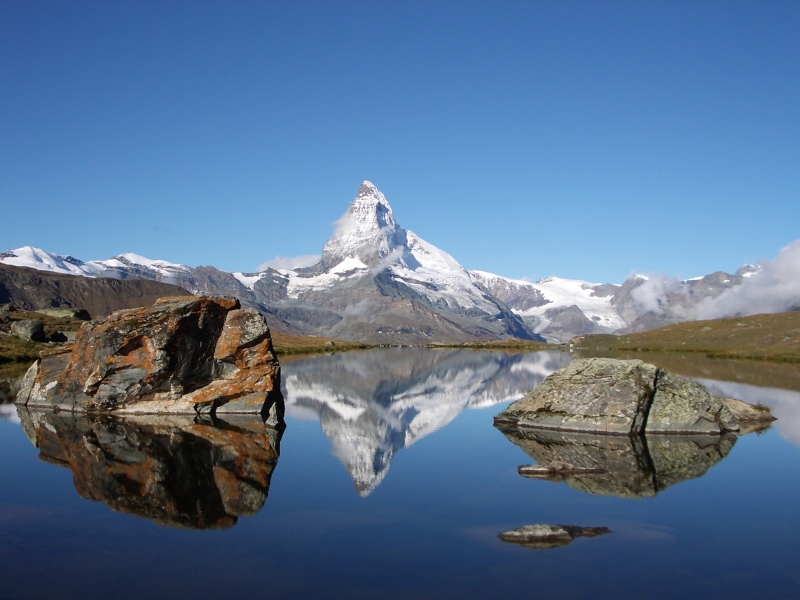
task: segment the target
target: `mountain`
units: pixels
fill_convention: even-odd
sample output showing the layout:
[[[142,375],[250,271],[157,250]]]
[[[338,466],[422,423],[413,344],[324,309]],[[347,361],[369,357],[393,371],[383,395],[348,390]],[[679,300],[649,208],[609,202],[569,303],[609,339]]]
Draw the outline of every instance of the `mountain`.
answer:
[[[630,333],[644,331],[695,318],[695,309],[707,300],[718,298],[726,291],[741,285],[746,278],[759,272],[758,266],[746,265],[733,274],[718,272],[684,281],[638,275],[632,276],[622,284],[601,284],[550,277],[534,282],[510,279],[481,271],[472,271],[473,278],[483,289],[503,302],[524,320],[529,329],[550,341],[563,342],[575,336],[593,333]]]
[[[479,287],[470,273],[448,254],[399,226],[386,199],[372,183],[364,181],[344,216],[338,222],[337,232],[326,243],[319,263],[311,267],[293,270],[267,270],[257,273],[227,273],[208,266],[194,268],[126,253],[105,261],[84,261],[28,247],[2,253],[0,262],[55,272],[116,279],[149,279],[178,285],[194,293],[231,295],[268,315],[269,324],[276,332],[313,335],[378,344],[414,344],[434,342],[468,342],[483,339],[540,339],[503,303]]]
[[[187,291],[177,286],[150,280],[137,280],[123,281],[112,279],[92,278],[0,264],[0,304],[10,304],[16,308],[24,310],[37,310],[65,306],[85,309],[94,318],[104,317],[116,310],[152,305],[159,297],[175,295],[185,295]]]
[[[147,279],[180,286],[196,294],[237,296],[244,306],[256,308],[267,316],[271,328],[278,333],[314,335],[378,344],[460,343],[484,339],[522,338],[563,342],[575,336],[591,333],[636,332],[698,317],[700,307],[708,308],[708,302],[741,288],[745,279],[759,272],[759,267],[745,266],[734,274],[719,272],[688,280],[634,275],[622,284],[596,283],[551,277],[534,282],[516,280],[481,271],[468,271],[447,253],[399,226],[385,196],[370,182],[364,181],[322,252],[319,262],[311,267],[292,269],[268,269],[255,273],[225,272],[210,266],[190,267],[128,253],[106,260],[83,261],[28,246],[0,254],[0,263],[92,278]],[[795,261],[793,253],[783,252],[785,262]]]

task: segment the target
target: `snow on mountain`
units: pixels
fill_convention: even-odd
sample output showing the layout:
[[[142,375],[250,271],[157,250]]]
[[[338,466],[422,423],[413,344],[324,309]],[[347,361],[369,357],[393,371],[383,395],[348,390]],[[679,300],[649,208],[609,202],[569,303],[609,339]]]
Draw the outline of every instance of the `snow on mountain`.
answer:
[[[468,271],[452,256],[399,225],[385,196],[370,182],[365,180],[325,246],[316,265],[296,268],[268,268],[257,273],[224,272],[211,267],[191,267],[129,253],[106,260],[84,261],[28,246],[0,254],[0,263],[79,276],[147,279],[176,284],[193,293],[238,296],[244,305],[263,311],[278,331],[335,337],[372,343],[409,344],[441,341],[452,342],[539,336],[561,343],[579,334],[639,331],[694,317],[701,302],[705,306],[731,288],[739,288],[747,280],[747,290],[758,288],[767,279],[761,266],[745,265],[733,275],[720,272],[683,281],[658,275],[630,277],[623,285],[601,284],[551,277],[534,282],[512,279],[481,271]],[[293,259],[285,259],[275,266],[297,264]],[[779,269],[779,283],[788,277]],[[724,298],[735,296],[734,289]]]
[[[325,245],[318,265],[307,270],[282,270],[289,278],[288,297],[297,298],[305,292],[330,289],[344,280],[385,271],[432,303],[444,302],[453,309],[464,310],[476,309],[491,314],[497,313],[497,306],[474,283],[468,271],[447,253],[422,239],[411,231],[405,230],[396,222],[392,209],[385,197],[370,181],[364,181],[344,216],[337,221],[336,232]]]
[[[0,263],[9,265],[65,274],[85,276],[95,276],[104,269],[97,267],[92,263],[87,263],[70,256],[56,254],[31,246],[25,246],[14,250],[10,250],[0,254]]]
[[[163,280],[173,278],[178,274],[188,273],[190,269],[184,265],[180,265],[161,260],[154,260],[132,253],[121,254],[108,260],[94,260],[85,262],[70,256],[56,254],[31,246],[16,249],[0,253],[0,263],[65,274],[92,277],[108,277],[125,278],[130,277]]]
[[[577,306],[586,318],[593,323],[595,331],[611,332],[628,324],[614,305],[614,294],[621,286],[610,284],[601,284],[555,277],[548,277],[535,282],[511,279],[483,271],[471,271],[473,278],[483,287],[508,304],[514,312],[533,325],[535,333],[545,333],[553,318],[559,314],[559,310]]]

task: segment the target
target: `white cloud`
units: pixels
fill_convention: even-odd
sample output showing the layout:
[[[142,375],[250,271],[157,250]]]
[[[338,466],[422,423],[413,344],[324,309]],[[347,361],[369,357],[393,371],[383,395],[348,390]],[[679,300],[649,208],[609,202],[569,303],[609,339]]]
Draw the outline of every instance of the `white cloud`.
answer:
[[[670,304],[668,295],[682,292],[680,281],[676,278],[660,274],[655,274],[644,277],[637,275],[645,281],[631,291],[631,296],[639,313],[653,312],[660,315],[664,315]]]
[[[707,298],[696,308],[695,319],[710,319],[741,315],[749,315],[763,313],[778,313],[800,308],[800,239],[782,249],[774,260],[764,260],[760,262],[761,270],[745,279],[743,283],[727,290],[717,298]]]
[[[267,268],[280,269],[294,269],[312,266],[320,261],[320,255],[304,255],[293,257],[283,257],[276,255],[274,259],[269,260],[256,267],[256,271],[259,272],[266,270]]]

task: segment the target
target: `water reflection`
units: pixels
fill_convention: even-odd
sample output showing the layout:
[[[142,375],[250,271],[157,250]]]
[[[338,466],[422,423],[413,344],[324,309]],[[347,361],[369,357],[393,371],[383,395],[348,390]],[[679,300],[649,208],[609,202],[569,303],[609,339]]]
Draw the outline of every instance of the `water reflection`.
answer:
[[[689,479],[700,477],[710,468],[727,456],[736,441],[736,436],[731,434],[719,436],[706,435],[692,436],[661,435],[633,436],[590,435],[531,429],[501,429],[502,433],[540,465],[548,465],[559,462],[568,464],[577,469],[594,471],[589,474],[560,475],[556,472],[549,478],[554,481],[563,481],[573,488],[586,493],[632,498],[651,497],[668,487]]]
[[[763,404],[769,407],[772,413],[778,420],[773,423],[783,438],[795,445],[800,446],[800,392],[782,389],[763,387],[733,382],[699,378],[694,379],[704,385],[713,395],[734,398],[753,404]]]
[[[245,416],[201,421],[186,417],[146,416],[127,417],[123,419],[38,411],[19,407],[19,416],[25,433],[40,452],[39,459],[71,469],[76,491],[86,499],[102,501],[115,510],[147,518],[164,525],[202,529],[231,527],[239,517],[253,515],[261,509],[267,497],[271,476],[278,459],[281,433],[255,417]]]
[[[449,423],[466,408],[481,407],[519,398],[553,372],[569,363],[571,359],[566,353],[550,352],[511,355],[502,352],[392,348],[314,357],[282,366],[282,385],[287,414],[299,418],[318,418],[325,435],[331,440],[333,451],[350,474],[360,495],[366,496],[378,486],[385,476],[395,453]]]

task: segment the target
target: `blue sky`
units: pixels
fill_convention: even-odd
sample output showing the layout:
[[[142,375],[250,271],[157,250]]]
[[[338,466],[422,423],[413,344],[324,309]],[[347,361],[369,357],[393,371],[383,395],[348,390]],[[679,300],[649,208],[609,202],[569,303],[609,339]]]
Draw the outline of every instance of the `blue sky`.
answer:
[[[799,2],[172,2],[5,2],[0,3],[0,250],[31,245],[89,260],[129,251],[181,263],[247,271],[271,257],[318,253],[363,179],[372,180],[387,196],[401,225],[447,251],[468,268],[533,279],[549,275],[619,283],[634,270],[690,277],[771,257],[800,235],[800,8]]]

